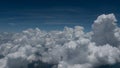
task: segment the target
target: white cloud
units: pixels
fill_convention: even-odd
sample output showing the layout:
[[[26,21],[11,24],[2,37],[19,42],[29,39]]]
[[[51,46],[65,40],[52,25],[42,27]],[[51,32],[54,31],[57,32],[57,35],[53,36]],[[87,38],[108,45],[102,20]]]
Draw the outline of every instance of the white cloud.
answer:
[[[94,68],[97,66],[103,65],[106,64],[114,64],[120,62],[120,38],[120,29],[115,22],[116,22],[116,18],[115,18],[114,14],[110,14],[106,15],[104,14],[99,16],[92,26],[93,31],[86,33],[83,32],[84,28],[80,26],[75,26],[75,28],[71,28],[65,27],[63,31],[54,31],[54,30],[50,32],[43,31],[37,28],[35,29],[29,29],[24,31],[20,33],[10,34],[0,34],[0,56],[4,56],[0,58],[0,68],[27,68],[27,65],[33,61],[40,61],[44,63],[51,64],[55,65],[58,64],[58,67],[54,66],[56,68]],[[4,38],[7,41],[3,42]]]
[[[97,19],[98,20],[95,20],[94,24],[92,26],[93,31],[94,35],[91,37],[93,37],[92,40],[96,42],[97,45],[112,44],[110,45],[117,46],[119,42],[115,37],[114,35],[115,31],[115,28],[116,30],[117,26],[115,22],[116,22],[116,18],[115,18],[114,14],[107,14],[109,15],[102,14],[104,15],[100,15]]]

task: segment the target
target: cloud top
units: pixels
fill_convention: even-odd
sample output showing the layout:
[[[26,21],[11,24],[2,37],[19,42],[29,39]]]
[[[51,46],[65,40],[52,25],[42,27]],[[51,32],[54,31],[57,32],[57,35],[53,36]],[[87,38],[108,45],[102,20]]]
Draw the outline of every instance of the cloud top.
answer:
[[[92,26],[92,31],[91,31],[87,33],[84,32],[84,28],[80,26],[76,26],[73,28],[65,27],[63,31],[54,31],[54,30],[49,32],[40,30],[39,28],[33,29],[24,30],[24,31],[20,33],[10,34],[0,34],[1,39],[0,40],[0,68],[29,68],[29,64],[33,63],[33,68],[40,67],[43,63],[46,65],[52,68],[95,68],[95,67],[107,64],[114,64],[120,62],[120,38],[120,29],[115,22],[117,22],[116,18],[115,18],[114,14],[110,14],[106,15],[105,14],[98,16],[98,17],[94,22]],[[48,65],[53,65],[51,66]]]

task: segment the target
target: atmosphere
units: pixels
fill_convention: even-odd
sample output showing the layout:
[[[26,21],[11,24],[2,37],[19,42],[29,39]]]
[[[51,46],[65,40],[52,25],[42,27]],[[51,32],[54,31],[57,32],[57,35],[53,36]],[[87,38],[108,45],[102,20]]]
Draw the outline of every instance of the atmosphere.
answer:
[[[1,0],[0,3],[0,68],[120,68],[120,1],[118,0]]]
[[[25,29],[31,28],[35,28],[37,27],[43,30],[48,30],[48,31],[53,29],[58,30],[63,30],[63,28],[64,26],[73,27],[77,25],[84,26],[84,28],[87,30],[85,31],[90,31],[91,27],[91,25],[97,17],[98,16],[102,14],[106,14],[113,13],[115,14],[117,19],[119,20],[120,18],[120,9],[119,4],[120,6],[120,1],[118,0],[98,0],[3,0],[1,1],[0,2],[0,32],[17,32],[21,31]]]

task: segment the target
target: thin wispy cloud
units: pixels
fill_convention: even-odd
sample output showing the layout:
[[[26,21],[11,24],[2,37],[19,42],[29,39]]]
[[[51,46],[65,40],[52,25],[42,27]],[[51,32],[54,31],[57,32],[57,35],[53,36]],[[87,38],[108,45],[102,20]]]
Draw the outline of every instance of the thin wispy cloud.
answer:
[[[18,24],[14,23],[8,23],[8,25],[12,26],[16,26]]]

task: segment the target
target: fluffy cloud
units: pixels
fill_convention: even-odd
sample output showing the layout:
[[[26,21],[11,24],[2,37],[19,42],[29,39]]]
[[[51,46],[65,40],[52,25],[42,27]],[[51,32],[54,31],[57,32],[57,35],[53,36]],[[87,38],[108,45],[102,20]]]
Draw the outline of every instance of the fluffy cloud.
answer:
[[[120,38],[120,29],[115,22],[117,22],[116,18],[115,18],[114,14],[107,14],[109,15],[102,14],[104,15],[100,15],[94,22],[92,26],[92,31],[88,32],[89,33],[84,33],[84,28],[80,26],[75,26],[75,28],[71,28],[65,27],[63,31],[52,31],[48,32],[40,30],[39,28],[33,29],[29,29],[24,31],[20,33],[11,34],[7,33],[0,34],[0,68],[30,68],[29,66],[32,62],[33,67],[32,68],[36,68],[36,66],[46,68],[90,68],[94,68],[102,65],[109,64],[114,64],[120,62]]]
[[[114,45],[112,46],[116,46],[120,43],[119,42],[115,36],[114,34],[115,32],[115,28],[116,30],[117,26],[115,22],[117,21],[114,15],[115,14],[111,14],[107,15],[103,14],[104,15],[100,15],[97,19],[98,20],[95,20],[94,24],[92,26],[93,31],[94,35],[92,36],[93,38],[91,39],[95,42],[96,42],[97,45],[103,45],[108,43],[109,44]]]

